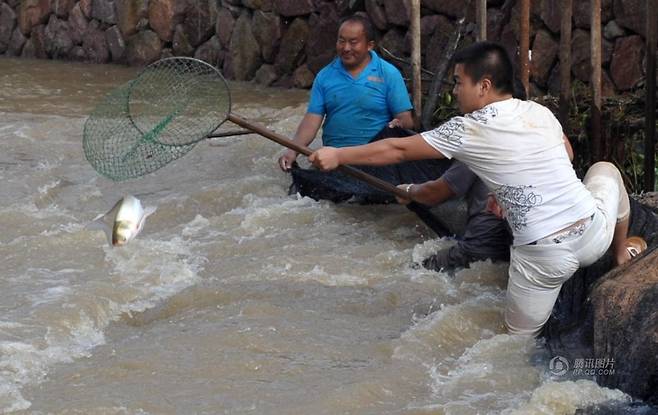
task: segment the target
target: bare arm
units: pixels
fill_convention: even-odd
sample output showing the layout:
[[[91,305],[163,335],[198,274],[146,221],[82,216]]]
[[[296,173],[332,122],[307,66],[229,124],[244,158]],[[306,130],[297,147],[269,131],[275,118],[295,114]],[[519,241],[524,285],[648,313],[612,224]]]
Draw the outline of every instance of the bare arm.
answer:
[[[306,113],[299,125],[292,141],[302,146],[308,146],[314,139],[323,121],[324,117],[318,114],[310,113]],[[279,166],[284,171],[288,171],[299,154],[291,149],[287,149],[279,159]]]
[[[403,200],[398,197],[398,202],[403,203],[408,202],[412,200],[427,205],[432,206],[437,205],[455,196],[456,194],[444,179],[440,178],[435,180],[426,182],[421,184],[403,185],[397,186],[406,190],[409,196],[409,200]]]
[[[368,165],[388,165],[410,160],[435,159],[443,158],[445,156],[424,141],[420,134],[408,137],[384,139],[360,146],[338,148],[324,147],[314,152],[309,159],[315,166],[323,170],[332,170],[343,164]]]
[[[568,138],[564,133],[563,135],[563,139],[569,158],[570,161],[573,161],[574,156],[573,149]]]
[[[398,122],[397,125],[403,128],[408,129],[413,129],[414,127],[414,121],[412,116],[411,111],[405,111],[395,115],[395,119],[399,120],[399,124]]]

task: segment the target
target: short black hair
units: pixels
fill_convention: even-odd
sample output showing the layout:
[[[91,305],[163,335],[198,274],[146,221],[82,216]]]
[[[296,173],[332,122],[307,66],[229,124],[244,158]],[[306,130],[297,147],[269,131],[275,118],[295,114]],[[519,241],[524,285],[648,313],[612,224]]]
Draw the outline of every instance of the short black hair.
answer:
[[[457,52],[454,56],[454,63],[463,65],[465,73],[475,82],[479,81],[486,77],[490,79],[495,89],[500,92],[505,93],[514,94],[514,68],[511,60],[506,50],[502,45],[492,42],[481,41],[483,42],[477,42]]]
[[[376,33],[373,25],[370,19],[360,14],[355,14],[350,16],[345,17],[340,20],[339,27],[348,22],[353,23],[360,23],[364,30],[366,38],[368,42],[376,40]]]

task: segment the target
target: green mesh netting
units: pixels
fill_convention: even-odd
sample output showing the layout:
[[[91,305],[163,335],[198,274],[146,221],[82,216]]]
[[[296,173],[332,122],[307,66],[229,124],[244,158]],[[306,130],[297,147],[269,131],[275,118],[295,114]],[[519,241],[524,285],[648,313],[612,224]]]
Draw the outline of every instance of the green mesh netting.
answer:
[[[156,62],[146,67],[138,77],[114,90],[94,109],[84,126],[83,147],[87,160],[101,174],[113,180],[123,180],[148,174],[181,157],[191,150],[196,142],[204,139],[224,122],[230,111],[230,94],[226,82],[217,69],[202,61],[190,58],[168,58]]]

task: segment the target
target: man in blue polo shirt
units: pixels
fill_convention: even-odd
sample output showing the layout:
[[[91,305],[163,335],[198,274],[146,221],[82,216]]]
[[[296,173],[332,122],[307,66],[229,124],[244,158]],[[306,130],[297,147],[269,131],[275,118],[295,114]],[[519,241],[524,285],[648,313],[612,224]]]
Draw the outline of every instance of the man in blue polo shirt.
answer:
[[[399,71],[394,66],[383,60],[373,51],[375,45],[372,25],[366,18],[356,15],[346,18],[340,25],[336,47],[338,57],[319,72],[314,82],[307,111],[297,130],[293,140],[300,145],[307,146],[313,141],[319,129],[323,126],[323,144],[327,146],[344,147],[364,144],[369,142],[394,119],[399,120],[394,123],[404,128],[412,128],[413,124],[411,113],[412,107],[405,84]],[[279,164],[282,170],[289,171],[299,153],[289,149],[279,158]]]

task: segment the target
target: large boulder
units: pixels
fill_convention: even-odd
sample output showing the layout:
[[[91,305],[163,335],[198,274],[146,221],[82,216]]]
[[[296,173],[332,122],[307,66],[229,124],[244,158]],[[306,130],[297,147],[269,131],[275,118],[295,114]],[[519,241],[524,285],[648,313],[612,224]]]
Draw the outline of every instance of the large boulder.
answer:
[[[157,0],[116,0],[116,7],[118,23],[117,24],[123,38],[133,35],[137,32],[137,27],[141,19],[148,17],[148,9],[150,4],[159,2]],[[153,27],[153,20],[150,18],[151,27]]]
[[[594,288],[591,295],[594,312],[594,356],[603,356],[614,361],[614,374],[600,377],[599,382],[605,386],[632,392],[633,396],[658,405],[658,250],[654,250],[650,254],[621,267],[614,269],[604,277]]]
[[[183,21],[187,4],[178,0],[149,0],[148,9],[149,24],[153,31],[157,33],[161,40],[167,42],[172,40],[176,26]]]
[[[196,48],[209,39],[213,35],[214,29],[217,19],[217,8],[210,2],[214,3],[214,0],[190,0],[185,14],[185,18],[183,22],[183,26],[186,34],[191,45]]]
[[[638,35],[624,37],[616,39],[612,60],[610,67],[610,74],[617,88],[623,91],[634,88],[643,78],[642,65],[642,59],[644,51],[644,40]]]
[[[434,32],[429,41],[421,46],[425,56],[425,61],[424,66],[431,71],[435,71],[444,55],[444,50],[452,33],[456,30],[456,28],[449,19],[443,16],[437,16],[435,20],[435,25]]]
[[[460,18],[466,15],[465,4],[464,0],[423,0],[423,6],[438,13],[450,16],[451,17],[456,17]]]
[[[44,32],[45,38],[45,48],[48,55],[55,59],[67,57],[74,44],[70,34],[71,32],[68,22],[59,19],[53,14],[50,18]]]
[[[580,0],[573,2],[573,21],[574,27],[589,29],[591,25],[591,0]],[[613,18],[613,0],[601,0],[601,20],[603,25]]]
[[[91,17],[92,9],[92,0],[80,0],[78,4],[79,4],[81,10],[86,18],[90,19],[92,16]]]
[[[591,75],[591,44],[590,32],[578,29],[573,32],[571,47],[572,49],[572,72],[576,78],[584,82],[589,82]],[[605,64],[611,61],[613,48],[613,44],[603,38],[602,43],[602,63]]]
[[[126,45],[121,31],[117,25],[115,25],[107,29],[105,32],[106,41],[110,52],[112,62],[122,62],[125,54]]]
[[[8,49],[11,38],[13,31],[16,26],[17,17],[14,11],[10,6],[5,3],[0,3],[0,54],[4,53]]]
[[[82,44],[83,40],[83,34],[87,31],[89,24],[87,19],[81,9],[80,4],[77,4],[70,13],[68,21],[69,25],[71,38],[74,44],[78,45]]]
[[[607,372],[596,378],[597,382],[608,387],[617,388],[634,397],[642,399],[654,405],[658,404],[658,312],[656,306],[658,302],[658,223],[658,217],[650,207],[643,205],[632,199],[629,235],[643,236],[649,246],[648,252],[626,265],[613,269],[612,255],[608,253],[593,265],[579,270],[563,285],[550,319],[543,333],[551,355],[565,357],[571,362],[576,358],[588,357],[605,359],[613,364],[614,373]]]
[[[304,57],[304,50],[310,31],[308,23],[303,19],[297,17],[292,23],[287,30],[282,39],[280,49],[275,61],[275,66],[279,75],[292,74],[293,70],[298,67]]]
[[[274,11],[279,14],[286,17],[291,17],[302,16],[307,15],[315,11],[315,8],[312,0],[274,0]]]
[[[148,30],[144,30],[134,35],[127,40],[126,53],[126,59],[128,64],[132,66],[143,66],[158,60],[162,51],[162,43],[155,32]]]
[[[278,79],[278,74],[277,76],[276,70],[273,65],[267,64],[263,64],[257,71],[255,75],[254,80],[259,84],[265,86],[269,86],[273,83]]]
[[[112,25],[117,23],[117,18],[116,5],[113,0],[92,0],[91,5],[91,17],[105,23]]]
[[[294,86],[297,88],[302,88],[307,89],[311,87],[313,83],[315,76],[313,72],[309,69],[307,65],[302,65],[294,71],[293,76]]]
[[[562,4],[562,0],[542,0],[540,8],[540,17],[548,29],[553,33],[559,33],[561,29]]]
[[[52,4],[52,10],[55,15],[61,18],[66,18],[77,2],[74,0],[55,0]]]
[[[386,13],[384,6],[383,0],[365,0],[365,9],[373,24],[378,30],[383,31],[387,30],[388,26],[388,21]]]
[[[615,19],[620,26],[631,30],[638,34],[645,35],[646,33],[646,0],[614,0],[614,13]]]
[[[14,30],[10,39],[8,47],[6,54],[9,56],[20,56],[27,40],[23,34],[20,28],[17,26]]]
[[[24,35],[29,34],[34,26],[47,22],[48,17],[51,12],[51,0],[23,0],[20,4],[18,16],[18,23],[21,30]]]
[[[246,7],[256,10],[260,10],[266,12],[272,12],[274,5],[273,7],[274,0],[242,0],[242,4]]]
[[[305,52],[308,59],[312,60],[329,52],[333,56],[336,46],[337,33],[339,28],[339,18],[336,6],[332,3],[326,3],[318,8],[320,14],[313,14],[309,20],[309,27],[310,31],[308,37],[308,41],[306,45]]]
[[[537,82],[542,87],[546,86],[551,68],[556,60],[559,49],[559,43],[553,39],[550,33],[544,30],[539,30],[533,41],[532,48],[532,58],[530,68],[533,81]]]
[[[249,80],[253,78],[262,61],[260,47],[252,31],[252,22],[248,13],[243,13],[236,22],[231,41],[229,51],[231,65],[232,69],[231,72],[236,80]]]
[[[261,50],[263,60],[268,63],[273,63],[274,61],[276,51],[278,50],[282,34],[281,25],[281,18],[276,14],[257,11],[253,13],[253,24],[252,28],[253,34],[256,39],[257,40]]]
[[[192,56],[195,50],[193,46],[190,43],[188,39],[184,29],[182,25],[177,25],[174,32],[172,46],[174,55],[183,56]]]
[[[399,57],[403,56],[409,52],[408,44],[405,40],[405,34],[401,29],[393,28],[386,33],[382,38],[379,43],[379,45],[387,50],[394,55]]]
[[[409,19],[410,15],[410,5],[409,0],[384,0],[384,4],[386,15],[388,22],[394,25],[401,26],[408,26],[410,21]]]
[[[48,59],[48,54],[46,50],[46,42],[45,25],[38,25],[33,28],[30,34],[30,37],[28,42],[30,46],[26,46],[23,51],[22,57],[44,59]]]
[[[222,46],[225,49],[229,47],[231,38],[235,23],[235,19],[232,13],[226,8],[221,8],[218,13],[215,31]]]
[[[222,66],[225,53],[222,51],[220,43],[216,35],[212,37],[212,38],[200,46],[195,52],[194,57],[201,60],[206,62],[216,67],[221,68]]]
[[[110,57],[110,52],[106,40],[104,31],[100,29],[100,25],[98,21],[94,20],[88,25],[87,31],[83,34],[83,42],[82,46],[88,61],[95,63],[105,63],[109,61]]]

